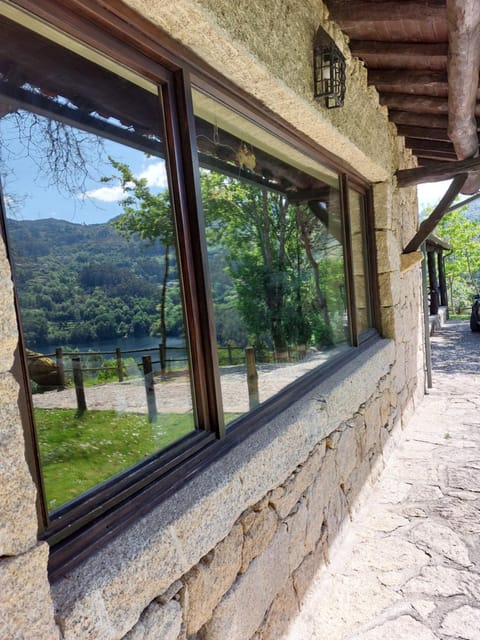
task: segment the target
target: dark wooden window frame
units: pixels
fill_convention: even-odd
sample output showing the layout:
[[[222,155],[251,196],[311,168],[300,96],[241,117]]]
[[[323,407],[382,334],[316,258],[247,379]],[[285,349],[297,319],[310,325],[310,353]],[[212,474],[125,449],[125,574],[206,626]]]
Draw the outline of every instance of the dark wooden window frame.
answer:
[[[165,132],[171,176],[172,199],[176,215],[194,378],[193,382],[198,430],[131,469],[94,488],[67,506],[56,511],[50,522],[41,497],[39,504],[40,537],[48,541],[51,546],[49,567],[51,580],[57,579],[83,559],[176,491],[195,475],[244,439],[245,435],[261,428],[277,414],[328,377],[353,357],[350,349],[289,385],[281,392],[233,423],[226,433],[223,425],[218,367],[216,363],[214,322],[210,297],[205,243],[202,228],[200,186],[195,140],[193,109],[190,88],[194,86],[277,136],[289,145],[339,173],[341,196],[344,206],[344,232],[348,238],[348,188],[364,194],[367,225],[366,236],[373,329],[358,337],[353,330],[352,343],[358,346],[354,353],[362,351],[376,338],[379,314],[378,298],[372,275],[376,273],[375,262],[372,194],[358,173],[349,168],[348,177],[344,166],[334,157],[257,102],[132,10],[113,0],[108,7],[100,0],[64,0],[60,7],[56,0],[13,0],[15,5],[117,62],[123,64],[161,86],[165,118]],[[21,413],[26,425],[27,450],[36,451],[31,407],[27,399],[29,387],[21,338],[14,371],[25,393],[20,394]],[[350,250],[347,241],[346,268],[350,314],[354,313],[354,297]],[[42,494],[38,458],[28,453],[29,466]]]

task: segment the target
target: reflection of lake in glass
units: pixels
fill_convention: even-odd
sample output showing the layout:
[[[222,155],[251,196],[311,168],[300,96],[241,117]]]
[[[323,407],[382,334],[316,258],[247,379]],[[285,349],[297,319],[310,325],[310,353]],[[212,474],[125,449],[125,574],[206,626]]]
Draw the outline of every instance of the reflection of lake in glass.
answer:
[[[80,354],[92,352],[103,354],[103,358],[107,360],[115,357],[116,348],[120,349],[123,358],[132,358],[140,364],[143,356],[150,356],[154,365],[160,363],[160,345],[161,341],[159,337],[146,336],[144,337],[130,337],[113,340],[61,345],[64,353],[76,352]],[[166,351],[167,368],[185,367],[188,363],[187,352],[184,339],[179,338],[168,338]],[[35,351],[51,357],[55,357],[55,346],[48,344],[35,346]]]

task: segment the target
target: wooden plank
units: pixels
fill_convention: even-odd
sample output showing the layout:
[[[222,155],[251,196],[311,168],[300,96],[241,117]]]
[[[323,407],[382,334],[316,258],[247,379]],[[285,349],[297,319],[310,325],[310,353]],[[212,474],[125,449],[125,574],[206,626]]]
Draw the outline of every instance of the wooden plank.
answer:
[[[427,71],[411,69],[407,70],[395,69],[372,69],[368,71],[368,83],[375,85],[379,92],[385,92],[444,97],[448,97],[448,80],[446,71]]]
[[[447,131],[448,127],[448,117],[443,115],[425,114],[394,110],[395,109],[389,109],[389,117],[390,121],[396,124],[400,124],[440,129]]]
[[[480,115],[480,110],[477,104],[477,97],[480,63],[480,3],[476,0],[447,0],[447,10],[449,41],[449,58],[448,63],[449,85],[449,137],[453,141],[458,158],[462,160],[476,156],[479,148],[478,143],[476,116]],[[463,188],[463,193],[473,193],[480,187],[480,172],[470,176]]]
[[[437,115],[444,115],[448,114],[448,104],[447,99],[427,96],[420,96],[404,94],[390,93],[380,93],[380,100],[381,104],[389,108],[403,111]]]
[[[397,130],[398,134],[411,139],[413,138],[421,140],[433,140],[449,142],[447,130],[409,125],[397,124]]]
[[[388,69],[444,71],[447,66],[448,43],[423,43],[358,40],[353,39],[350,44],[350,48],[353,55],[365,60],[369,69]]]
[[[418,20],[431,20],[436,18],[445,19],[445,0],[404,0],[400,3],[392,1],[374,2],[370,0],[330,0],[328,4],[331,13],[335,20],[340,21],[345,29],[349,25],[368,22],[383,22],[413,19]]]
[[[429,182],[436,182],[450,179],[461,174],[476,170],[480,170],[480,157],[454,162],[445,162],[443,166],[433,167],[419,167],[411,169],[400,170],[396,172],[397,184],[401,188]]]
[[[467,174],[465,173],[456,176],[447,190],[445,194],[437,206],[428,218],[422,222],[418,230],[413,239],[409,242],[404,250],[404,254],[406,254],[418,251],[422,244],[433,231],[447,211],[450,206],[459,193],[467,178]]]
[[[457,159],[452,142],[429,140],[422,140],[415,138],[405,137],[405,144],[410,148],[414,148],[420,151],[436,152],[440,155],[452,155],[454,160]]]

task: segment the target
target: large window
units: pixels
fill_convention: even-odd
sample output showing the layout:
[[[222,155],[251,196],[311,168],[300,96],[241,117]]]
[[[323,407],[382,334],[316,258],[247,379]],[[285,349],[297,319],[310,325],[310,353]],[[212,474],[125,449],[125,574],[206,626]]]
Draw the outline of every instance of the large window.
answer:
[[[288,147],[263,130],[196,91],[194,96],[196,140],[200,167],[200,177],[215,321],[218,360],[221,373],[222,400],[227,420],[245,412],[274,395],[302,375],[337,355],[349,345],[348,312],[343,240],[343,225],[338,175]]]
[[[239,438],[271,419],[352,353],[372,326],[371,278],[368,262],[365,190],[357,180],[349,184],[347,176],[293,134],[284,136],[254,109],[234,109],[232,91],[225,89],[221,102],[197,67],[194,88],[184,79],[181,63],[163,65],[165,51],[147,57],[139,39],[137,49],[112,35],[102,37],[101,53],[30,18],[26,19],[0,2],[2,41],[0,68],[0,166],[3,226],[14,276],[19,323],[23,389],[21,407],[38,487],[42,535],[52,544],[54,571],[88,552],[90,546],[108,537],[188,479]],[[90,16],[83,24],[91,45]],[[113,20],[118,30],[129,28]]]

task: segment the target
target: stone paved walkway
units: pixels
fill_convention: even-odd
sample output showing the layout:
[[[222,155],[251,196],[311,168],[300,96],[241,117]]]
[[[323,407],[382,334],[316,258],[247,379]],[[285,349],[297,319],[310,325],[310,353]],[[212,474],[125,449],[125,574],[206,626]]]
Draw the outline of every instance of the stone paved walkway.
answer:
[[[467,323],[452,322],[433,336],[434,386],[405,430],[401,445],[392,455],[379,481],[348,528],[348,534],[337,547],[334,559],[314,585],[300,615],[286,636],[290,640],[480,640],[480,333],[471,333]]]

